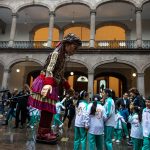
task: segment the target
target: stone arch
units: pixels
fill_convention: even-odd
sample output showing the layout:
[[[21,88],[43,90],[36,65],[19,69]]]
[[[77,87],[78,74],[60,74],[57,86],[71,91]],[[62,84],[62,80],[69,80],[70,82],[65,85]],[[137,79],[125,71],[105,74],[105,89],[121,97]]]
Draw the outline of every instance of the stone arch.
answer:
[[[27,58],[22,58],[14,60],[9,63],[6,68],[9,69],[10,69],[16,64],[20,62],[24,62],[28,61],[29,62],[33,62],[37,63],[42,66],[43,66],[43,62],[40,61],[36,59],[25,57]]]
[[[116,1],[117,2],[122,2],[131,4],[135,7],[138,7],[138,5],[136,1],[132,0],[123,0],[119,1]],[[96,4],[96,9],[100,6],[106,3],[108,3],[115,2],[111,0],[102,0]]]
[[[141,3],[141,7],[145,4],[150,2],[150,0],[143,0]]]
[[[1,60],[0,61],[0,65],[3,65],[1,66],[5,67],[5,63]]]
[[[50,25],[48,24],[40,24],[35,26],[34,26],[30,32],[29,33],[29,40],[33,40],[35,31],[43,27],[48,27]],[[59,27],[56,25],[54,25],[54,28],[57,28],[60,32],[60,27]]]
[[[146,64],[146,65],[142,67],[141,72],[142,73],[143,73],[147,70],[146,69],[150,67],[150,63]]]
[[[73,1],[69,1],[65,0],[67,1],[63,1],[59,3],[59,4],[54,7],[54,9],[55,11],[61,7],[69,4],[79,4],[84,5],[91,9],[92,9],[91,5],[88,1],[80,0],[79,0],[75,2],[72,0]]]
[[[79,26],[86,27],[90,29],[90,28],[89,24],[81,23],[80,22],[76,23],[72,24],[73,23],[68,24],[62,28],[64,32],[67,28],[68,29],[72,27]]]
[[[66,62],[69,62],[78,63],[84,66],[88,69],[91,67],[85,62],[81,60],[75,59],[71,59]]]
[[[6,8],[10,10],[12,11],[10,12],[13,12],[13,8],[11,6],[4,4],[0,4],[1,9],[2,8]]]
[[[50,12],[50,9],[47,5],[46,3],[42,3],[42,2],[36,4],[36,3],[31,2],[29,3],[22,4],[16,8],[15,12],[18,12],[23,9],[27,7],[34,6],[39,6],[44,7],[48,9]]]
[[[109,60],[105,60],[97,63],[92,67],[92,71],[93,70],[97,69],[95,68],[101,65],[115,62],[122,63],[130,66],[134,68],[135,68],[138,73],[142,71],[141,70],[135,63],[125,60],[122,60],[118,59],[115,57],[116,58]]]

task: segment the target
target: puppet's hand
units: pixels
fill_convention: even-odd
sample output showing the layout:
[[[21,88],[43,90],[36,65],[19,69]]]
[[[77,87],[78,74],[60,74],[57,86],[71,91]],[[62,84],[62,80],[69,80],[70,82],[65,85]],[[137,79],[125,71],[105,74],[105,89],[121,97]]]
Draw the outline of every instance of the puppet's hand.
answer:
[[[50,94],[51,92],[52,94],[52,86],[50,85],[44,85],[41,91],[41,95],[44,97],[46,97],[49,91]]]

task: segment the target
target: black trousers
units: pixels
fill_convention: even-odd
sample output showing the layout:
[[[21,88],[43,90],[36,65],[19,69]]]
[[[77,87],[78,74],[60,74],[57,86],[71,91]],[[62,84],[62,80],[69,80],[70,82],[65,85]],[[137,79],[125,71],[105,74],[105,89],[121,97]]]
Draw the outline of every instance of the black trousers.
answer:
[[[18,127],[19,123],[19,122],[20,118],[19,120],[20,115],[21,115],[21,125],[22,125],[26,122],[27,112],[27,108],[25,107],[18,106],[16,110],[16,120],[15,124],[16,122],[16,127]],[[21,114],[20,114],[20,113],[21,113]]]

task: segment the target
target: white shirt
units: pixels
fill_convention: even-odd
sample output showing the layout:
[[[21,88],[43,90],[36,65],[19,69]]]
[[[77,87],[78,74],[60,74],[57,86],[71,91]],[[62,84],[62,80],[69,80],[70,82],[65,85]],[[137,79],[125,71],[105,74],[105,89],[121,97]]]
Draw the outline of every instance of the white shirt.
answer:
[[[115,127],[115,107],[114,100],[112,98],[108,97],[105,102],[104,107],[106,112],[107,118],[105,122],[105,126],[108,126]]]
[[[93,103],[90,103],[88,106],[87,112],[88,118],[87,123],[86,121],[86,125],[89,129],[88,132],[95,135],[102,135],[104,132],[104,119],[106,119],[106,115],[104,107],[99,103],[97,102],[96,112],[95,115],[90,115],[91,111],[91,106],[92,108]]]
[[[134,113],[133,115],[130,115],[128,120],[131,124],[131,132],[130,136],[133,138],[142,139],[143,138],[142,127],[142,123],[139,122],[138,114]]]
[[[63,108],[65,108],[61,102],[57,102],[56,105],[56,110],[57,114],[61,114],[61,108],[65,109]]]
[[[81,100],[77,108],[76,109],[75,125],[77,127],[85,127],[85,123],[87,119],[87,108],[88,104],[85,100]]]
[[[124,118],[121,116],[119,112],[118,111],[115,115],[115,129],[122,129],[122,122],[125,122]]]
[[[142,120],[143,132],[143,136],[145,137],[149,137],[150,139],[150,109],[146,108],[143,110],[142,116]]]
[[[39,116],[40,114],[40,110],[37,109],[31,106],[29,108],[29,115],[32,116]]]

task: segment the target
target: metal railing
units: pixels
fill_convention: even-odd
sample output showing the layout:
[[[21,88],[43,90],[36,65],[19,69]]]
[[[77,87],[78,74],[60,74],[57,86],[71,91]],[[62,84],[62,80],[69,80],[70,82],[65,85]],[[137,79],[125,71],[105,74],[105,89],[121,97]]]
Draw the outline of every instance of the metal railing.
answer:
[[[143,40],[142,43],[142,48],[145,49],[150,49],[150,40]]]
[[[95,42],[95,46],[96,48],[105,49],[136,49],[137,48],[136,43],[136,41],[134,40],[108,40],[106,41],[97,41]]]
[[[42,49],[47,48],[47,41],[14,41],[13,48],[22,49]]]
[[[9,42],[7,41],[0,41],[0,48],[4,49],[8,48],[8,46]]]
[[[95,41],[95,49],[137,49],[136,40],[115,40],[109,41],[111,40],[108,40],[104,41]],[[10,46],[9,41],[0,41],[0,48],[3,49],[13,48],[18,49],[49,49],[47,41],[15,41],[14,40],[13,45]],[[142,49],[150,49],[150,40],[143,40],[142,43]],[[90,44],[89,41],[82,41],[82,48],[90,48]],[[50,48],[55,48],[56,46],[59,41],[52,41],[52,47]]]

